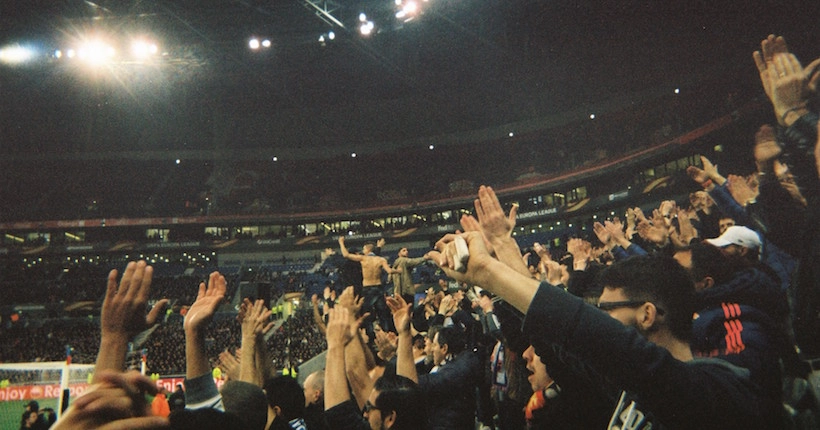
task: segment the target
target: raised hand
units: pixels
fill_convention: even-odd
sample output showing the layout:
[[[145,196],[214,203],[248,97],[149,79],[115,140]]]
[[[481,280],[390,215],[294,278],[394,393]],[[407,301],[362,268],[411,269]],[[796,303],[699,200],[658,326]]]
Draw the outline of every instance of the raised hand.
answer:
[[[567,250],[573,257],[573,269],[581,271],[585,270],[589,261],[591,261],[593,257],[593,250],[590,242],[579,238],[571,238],[567,243]]]
[[[730,193],[736,202],[742,206],[746,206],[751,201],[755,200],[758,196],[758,192],[751,188],[745,178],[737,175],[729,175],[727,179]]]
[[[557,286],[562,284],[562,266],[557,262],[553,261],[544,262],[547,269],[547,275],[546,282],[552,285]]]
[[[776,53],[771,62],[767,64],[767,76],[770,93],[768,94],[774,108],[775,114],[780,124],[788,126],[792,121],[788,121],[787,115],[792,112],[796,112],[799,116],[805,111],[810,91],[815,91],[819,76],[811,77],[820,64],[820,59],[814,61],[804,69],[794,54],[786,53]]]
[[[228,351],[224,351],[219,354],[219,364],[223,372],[227,376],[229,380],[239,380],[240,374],[240,369],[241,363],[239,359],[233,354]]]
[[[329,319],[327,325],[326,338],[329,349],[334,348],[343,347],[352,340],[350,327],[353,322],[352,317],[348,309],[344,307],[335,307],[329,311]]]
[[[410,305],[405,301],[401,295],[386,298],[387,304],[393,316],[394,324],[398,333],[409,332],[410,330],[410,324],[411,318]]]
[[[101,327],[103,336],[110,335],[121,336],[129,338],[144,330],[148,326],[153,325],[158,317],[159,313],[169,300],[165,299],[158,301],[147,317],[145,313],[154,269],[143,261],[128,263],[118,287],[117,280],[117,270],[113,270],[109,273],[106,293],[103,303],[101,315]]]
[[[606,229],[604,225],[599,222],[595,222],[593,225],[593,230],[596,235],[601,243],[608,249],[614,246],[610,232]]]
[[[211,320],[216,310],[223,301],[227,290],[227,280],[217,271],[211,273],[207,285],[203,281],[199,286],[199,290],[195,301],[186,314],[183,325],[185,330],[198,331],[202,330]]]
[[[628,240],[623,229],[623,225],[620,220],[620,219],[616,217],[612,221],[608,221],[608,220],[604,222],[604,227],[609,234],[613,242],[620,245],[625,248],[629,246]]]
[[[676,238],[682,246],[688,246],[692,241],[694,239],[698,237],[698,231],[693,225],[688,210],[680,208],[677,213],[678,224],[678,228],[675,232]]]
[[[446,235],[435,244],[436,251],[431,251],[430,254],[436,262],[445,272],[448,276],[461,282],[466,282],[470,284],[481,285],[482,274],[481,271],[495,260],[489,253],[484,243],[483,236],[477,232],[466,232],[459,235],[464,238],[468,245],[470,257],[466,265],[468,269],[464,272],[458,272],[454,270],[456,251],[454,240],[457,235],[451,234]]]
[[[767,124],[763,124],[755,135],[754,157],[758,172],[765,173],[772,173],[773,169],[772,162],[782,153],[782,149],[776,140],[775,131],[773,127]]]
[[[542,261],[547,260],[548,261],[552,259],[548,249],[536,241],[533,245],[533,249],[540,258]]]
[[[649,220],[642,222],[638,225],[638,234],[644,239],[660,246],[665,246],[668,242],[668,237],[669,233],[663,217],[657,209],[653,211],[653,218],[651,222]]]
[[[349,286],[342,292],[343,293],[339,296],[337,306],[345,307],[351,315],[356,316],[360,311],[362,307],[363,303],[363,298],[356,296],[354,290],[354,286]]]
[[[491,187],[481,186],[478,192],[478,198],[474,200],[474,204],[478,220],[482,231],[492,243],[496,239],[504,239],[509,238],[516,223],[517,205],[513,205],[510,211],[509,215],[505,215],[500,203],[496,195]]]
[[[770,66],[773,61],[775,54],[789,53],[785,39],[781,36],[776,36],[771,34],[761,42],[761,50],[753,52],[753,58],[760,75],[762,85],[767,96],[771,99],[771,88],[769,75],[774,72]]]
[[[242,322],[242,335],[245,336],[258,338],[264,335],[273,327],[274,323],[270,321],[271,311],[264,305],[264,300],[260,299],[252,303],[246,297],[248,307],[248,311]]]

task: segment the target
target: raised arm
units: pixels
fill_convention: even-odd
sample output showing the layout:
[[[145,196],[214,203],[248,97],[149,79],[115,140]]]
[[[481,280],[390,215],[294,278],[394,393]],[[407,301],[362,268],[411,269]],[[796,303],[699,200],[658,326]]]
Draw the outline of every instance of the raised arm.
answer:
[[[240,366],[240,380],[254,384],[262,387],[267,376],[266,367],[266,350],[264,342],[264,335],[272,328],[274,323],[270,321],[271,311],[265,307],[264,300],[260,299],[251,304],[249,300],[244,304],[248,309],[242,322],[242,348],[243,354],[248,358],[241,360]]]
[[[349,328],[351,341],[346,343],[344,350],[345,366],[345,373],[359,408],[363,407],[374,383],[369,376],[369,370],[375,367],[375,361],[370,350],[358,333],[360,322],[370,314],[365,314],[356,319],[361,309],[363,299],[355,296],[354,287],[350,286],[345,289],[340,296],[336,307],[346,309],[351,321]]]
[[[338,240],[342,256],[347,259],[360,262],[364,260],[364,256],[356,254],[349,253],[346,247],[345,242],[344,236],[340,236]]]
[[[210,274],[208,283],[200,283],[197,298],[185,316],[184,327],[186,342],[186,378],[191,379],[212,372],[209,363],[206,353],[205,340],[205,332],[207,327],[225,296],[227,285],[225,278],[218,271]],[[246,355],[243,361],[253,359]]]
[[[101,341],[95,369],[95,383],[97,374],[104,370],[120,372],[124,370],[128,342],[138,333],[147,327],[154,324],[167,299],[160,300],[146,317],[147,301],[152,280],[153,268],[144,261],[128,263],[118,287],[117,280],[118,270],[113,270],[108,274],[107,288],[101,312]]]
[[[387,304],[391,311],[396,329],[398,332],[397,359],[396,374],[406,377],[417,383],[418,377],[412,352],[412,334],[410,328],[411,315],[410,312],[410,307],[401,296],[391,297],[387,297]],[[475,232],[476,236],[480,237],[480,233]]]
[[[456,254],[454,241],[456,234],[448,234],[436,243],[436,250],[430,253],[447,275],[459,281],[480,285],[492,293],[502,296],[505,301],[523,313],[528,311],[530,303],[538,290],[539,282],[528,275],[524,275],[492,257],[489,253],[480,234],[476,232],[467,232],[460,234],[468,244],[470,255],[464,274],[453,269]]]
[[[326,362],[324,395],[325,399],[324,405],[326,410],[350,400],[345,367],[345,347],[352,339],[350,332],[351,319],[347,308],[341,307],[336,307],[330,310],[326,336],[328,347]]]
[[[523,260],[518,244],[512,236],[518,205],[513,205],[508,215],[506,215],[492,187],[480,186],[478,193],[478,198],[473,200],[480,229],[498,259],[523,275],[530,276],[529,270]],[[468,217],[462,217],[462,226],[467,230],[475,230],[466,228],[469,222],[465,226],[465,221],[470,221]]]
[[[402,273],[402,270],[398,268],[395,269],[390,266],[385,258],[381,257],[377,257],[381,259],[381,266],[384,271],[389,275]]]
[[[318,302],[318,294],[313,294],[311,298],[312,303],[313,315],[314,321],[320,331],[324,334],[326,331],[326,326],[322,317],[319,311]]]

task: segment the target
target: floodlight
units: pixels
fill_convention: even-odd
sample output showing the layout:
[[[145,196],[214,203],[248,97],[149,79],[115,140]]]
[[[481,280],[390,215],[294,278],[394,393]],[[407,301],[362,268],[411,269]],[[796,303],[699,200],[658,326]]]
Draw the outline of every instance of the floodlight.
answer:
[[[330,40],[334,40],[335,38],[335,33],[332,31],[331,30],[328,34],[328,39]]]
[[[101,64],[107,61],[115,55],[115,51],[114,48],[99,40],[94,40],[85,44],[78,50],[77,55],[80,58],[92,64]]]
[[[268,48],[271,46],[271,41],[268,39],[264,39],[261,43],[263,47]]]
[[[409,1],[403,6],[402,10],[408,14],[410,15],[415,14],[418,10],[418,6],[416,2],[414,1]]]
[[[35,53],[33,50],[19,45],[0,48],[0,61],[11,64],[17,64],[25,62],[33,58]]]
[[[359,21],[363,23],[367,22],[367,18],[366,14],[362,12],[362,13],[359,14]]]
[[[361,34],[366,36],[371,34],[374,28],[374,23],[371,21],[365,21],[360,27],[360,32]]]
[[[149,42],[139,40],[132,43],[132,51],[135,56],[139,58],[146,58],[149,56],[154,55],[158,52],[158,48],[156,44]]]
[[[589,118],[592,120],[594,120],[596,117],[596,115],[594,114],[590,114]]]
[[[249,40],[249,45],[250,49],[255,50],[259,49],[260,45],[260,41],[256,38],[253,38]]]

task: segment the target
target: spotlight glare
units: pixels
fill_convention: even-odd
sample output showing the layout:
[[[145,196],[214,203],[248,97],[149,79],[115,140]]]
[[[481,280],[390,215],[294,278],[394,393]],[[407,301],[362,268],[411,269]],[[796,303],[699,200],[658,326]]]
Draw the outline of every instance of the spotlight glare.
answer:
[[[17,45],[5,47],[0,48],[0,61],[11,64],[17,64],[25,62],[33,58],[35,53],[31,49]]]
[[[76,56],[76,52],[74,49],[70,49],[66,52],[66,56],[69,58],[73,58]]]
[[[250,49],[255,50],[259,49],[260,45],[260,41],[258,40],[259,39],[253,38],[249,40],[249,45]]]
[[[262,44],[263,47],[268,48],[271,46],[271,41],[268,39],[264,39],[261,44]]]
[[[374,24],[372,21],[368,21],[363,23],[360,27],[360,33],[365,36],[370,35],[372,32],[374,28]]]
[[[354,158],[358,157],[356,156],[358,155],[354,152],[355,153],[351,153],[351,157]]]
[[[590,114],[589,118],[593,120],[596,118],[595,114]]]
[[[77,52],[77,56],[91,64],[98,65],[106,62],[115,56],[116,52],[113,47],[110,46],[99,40],[93,40],[83,45]]]
[[[143,59],[155,54],[159,51],[157,45],[152,43],[141,40],[137,40],[132,43],[132,52],[135,57]]]
[[[362,12],[362,13],[359,14],[359,21],[363,23],[365,23],[367,22],[367,18],[366,14]]]
[[[434,149],[434,145],[430,144],[432,145],[429,145],[429,149],[432,150]]]
[[[328,34],[328,39],[330,40],[334,40],[335,38],[335,33],[332,31],[331,30]]]
[[[680,93],[680,89],[678,88],[677,87],[674,91],[675,94],[679,94]]]
[[[58,49],[54,53],[54,57],[58,59],[62,58],[62,51]]]

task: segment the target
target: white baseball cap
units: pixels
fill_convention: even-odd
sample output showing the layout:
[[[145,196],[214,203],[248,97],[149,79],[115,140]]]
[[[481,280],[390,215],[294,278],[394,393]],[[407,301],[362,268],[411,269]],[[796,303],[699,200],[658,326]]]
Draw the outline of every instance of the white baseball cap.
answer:
[[[759,235],[755,231],[743,226],[731,226],[721,235],[717,238],[711,239],[706,239],[707,242],[717,247],[721,248],[732,244],[751,249],[760,249],[762,245]]]

